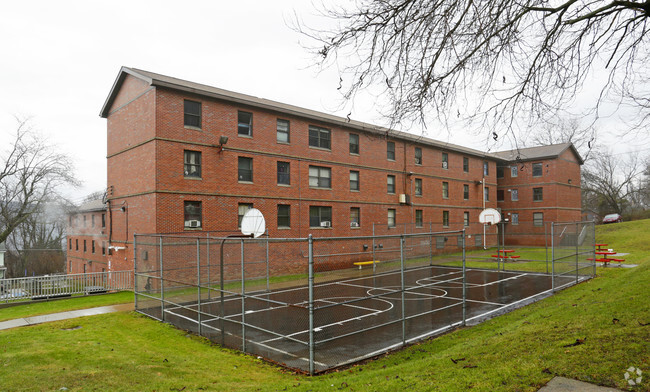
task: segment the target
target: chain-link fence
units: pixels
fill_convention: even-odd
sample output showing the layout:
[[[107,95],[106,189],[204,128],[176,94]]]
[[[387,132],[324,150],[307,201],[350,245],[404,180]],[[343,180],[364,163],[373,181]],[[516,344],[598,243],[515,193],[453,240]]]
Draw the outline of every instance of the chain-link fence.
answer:
[[[562,263],[569,259],[568,252],[555,262],[551,258],[549,274],[545,273],[546,263],[536,264],[535,272],[493,270],[468,266],[466,255],[469,236],[464,230],[454,231],[392,234],[362,237],[277,239],[273,238],[199,237],[168,235],[135,235],[135,310],[206,337],[219,344],[263,357],[286,366],[312,374],[374,356],[470,322],[475,322],[549,294],[554,290],[588,278],[590,274],[579,260],[577,271]],[[580,244],[577,250],[588,246],[590,231],[574,224]],[[559,238],[567,238],[567,227]]]

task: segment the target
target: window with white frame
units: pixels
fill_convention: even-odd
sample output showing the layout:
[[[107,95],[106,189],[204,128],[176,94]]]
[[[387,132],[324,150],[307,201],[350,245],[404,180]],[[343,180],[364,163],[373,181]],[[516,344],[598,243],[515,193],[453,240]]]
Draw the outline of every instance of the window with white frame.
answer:
[[[253,208],[253,204],[251,203],[239,203],[238,206],[238,228],[242,228],[241,227],[242,220],[244,216],[249,210]]]
[[[353,133],[349,134],[349,153],[352,154],[358,155],[360,150],[359,145],[359,135],[357,134],[351,134]]]
[[[423,210],[416,210],[415,213],[415,223],[416,227],[420,228],[423,227]]]
[[[511,201],[518,201],[518,189],[511,189],[510,191],[511,197]]]
[[[360,226],[360,208],[358,207],[351,207],[350,210],[350,227],[355,228],[361,227]]]
[[[390,141],[388,142],[387,143],[387,159],[393,161],[395,160],[395,143]]]
[[[278,161],[277,164],[277,184],[282,185],[290,185],[290,164],[291,163],[287,162]]]
[[[449,197],[449,183],[447,182],[442,182],[442,196],[444,199],[448,199]]]
[[[510,167],[510,174],[512,178],[514,178],[518,177],[518,167],[515,165]]]
[[[541,187],[537,187],[539,188],[533,188],[533,201],[543,201],[543,188]]]
[[[243,182],[253,182],[253,159],[248,157],[238,157],[238,181]]]
[[[533,213],[533,225],[536,226],[542,226],[544,225],[543,214],[542,212],[535,212],[537,213]]]
[[[533,163],[532,166],[532,173],[533,177],[541,177],[543,174],[543,164],[541,163]]]
[[[387,214],[387,223],[388,227],[395,227],[396,225],[396,210],[394,209],[388,209]]]
[[[387,178],[387,193],[392,194],[396,193],[395,192],[395,176],[393,175],[388,175]]]
[[[290,121],[282,119],[277,119],[276,127],[277,133],[276,139],[278,143],[286,143],[286,144],[290,143]]]
[[[360,190],[360,186],[359,171],[350,170],[350,179],[349,177],[350,184],[350,190],[353,191],[358,191]]]
[[[422,179],[416,178],[415,181],[415,195],[418,196],[422,196],[423,194],[423,186]]]
[[[201,104],[202,103],[188,100],[184,100],[184,125],[188,127],[192,127],[200,129],[201,127]]]
[[[519,223],[519,214],[517,213],[511,213],[511,224],[514,225],[518,225]]]
[[[314,166],[309,166],[309,186],[313,188],[331,188],[331,169],[326,167]]]
[[[290,226],[290,205],[286,205],[280,204],[277,207],[277,224],[278,228],[289,228]]]
[[[415,164],[418,165],[422,165],[422,149],[418,147],[416,147],[415,150]]]

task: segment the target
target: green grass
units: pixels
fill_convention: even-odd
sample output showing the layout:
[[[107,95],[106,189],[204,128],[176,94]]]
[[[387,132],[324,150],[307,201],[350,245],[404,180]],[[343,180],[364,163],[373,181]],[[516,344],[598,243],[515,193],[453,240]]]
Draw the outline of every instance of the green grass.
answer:
[[[54,313],[80,309],[133,302],[134,296],[133,292],[126,291],[110,294],[74,297],[67,299],[59,299],[46,302],[35,302],[19,303],[0,308],[0,321]]]
[[[205,340],[132,312],[96,316],[0,331],[0,390],[57,390],[63,386],[71,390],[147,390],[318,391],[346,390],[363,391],[425,390],[442,391],[535,391],[556,375],[623,389],[628,388],[623,375],[628,367],[635,366],[650,374],[650,309],[648,302],[650,275],[650,220],[597,227],[597,240],[620,252],[628,252],[627,261],[638,264],[637,268],[598,267],[596,278],[563,291],[552,297],[470,328],[463,328],[368,362],[315,377],[297,375],[254,358],[215,346]],[[643,384],[634,390],[650,390],[650,377],[644,377]],[[572,346],[579,338],[583,343]]]

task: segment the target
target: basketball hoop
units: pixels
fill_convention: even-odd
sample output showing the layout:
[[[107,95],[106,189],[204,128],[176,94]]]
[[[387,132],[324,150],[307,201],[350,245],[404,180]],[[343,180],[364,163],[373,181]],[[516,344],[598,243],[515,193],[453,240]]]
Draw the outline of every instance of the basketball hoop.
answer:
[[[491,208],[487,208],[482,211],[479,215],[479,222],[484,224],[485,225],[491,225],[499,223],[501,220],[501,215],[498,210]]]

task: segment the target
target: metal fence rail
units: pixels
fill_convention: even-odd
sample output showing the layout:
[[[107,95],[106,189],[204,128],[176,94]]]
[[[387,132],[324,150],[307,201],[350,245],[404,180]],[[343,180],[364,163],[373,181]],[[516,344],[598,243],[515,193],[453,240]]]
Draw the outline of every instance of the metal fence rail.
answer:
[[[133,290],[133,271],[124,271],[102,272],[43,276],[16,278],[0,279],[0,303],[9,303],[34,300],[43,300],[67,297],[74,295],[84,295],[125,290]]]

